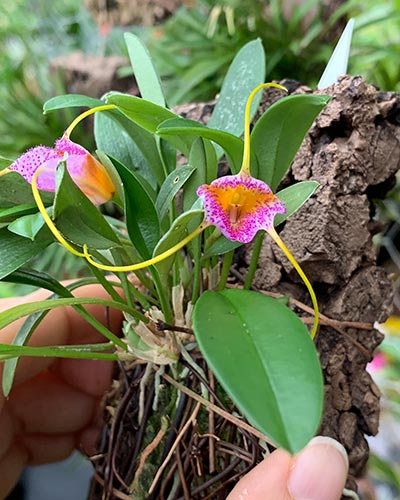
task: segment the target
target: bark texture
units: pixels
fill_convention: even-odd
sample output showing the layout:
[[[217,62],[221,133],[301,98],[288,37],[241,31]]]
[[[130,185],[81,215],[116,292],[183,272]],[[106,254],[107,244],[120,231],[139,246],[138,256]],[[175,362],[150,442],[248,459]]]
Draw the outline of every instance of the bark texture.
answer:
[[[340,440],[348,451],[350,460],[350,486],[353,478],[361,476],[368,457],[368,446],[364,435],[376,435],[379,423],[379,390],[365,368],[382,336],[373,326],[374,322],[384,321],[389,314],[392,302],[392,286],[384,270],[376,265],[376,250],[371,239],[376,229],[374,199],[383,196],[393,184],[395,174],[400,168],[400,95],[381,92],[358,77],[343,77],[338,84],[319,92],[331,95],[332,99],[314,123],[293,163],[285,184],[308,179],[318,180],[320,186],[313,198],[298,212],[287,220],[280,234],[316,288],[322,314],[341,323],[322,323],[316,340],[325,377],[325,413],[320,432]],[[299,288],[297,275],[279,251],[266,239],[255,283],[258,288],[281,292],[286,290],[301,301],[307,301],[303,287]],[[286,81],[293,93],[311,92],[308,89]],[[271,91],[264,104],[264,110],[275,98]],[[366,323],[352,326],[346,322]],[[245,261],[250,258],[246,252]]]

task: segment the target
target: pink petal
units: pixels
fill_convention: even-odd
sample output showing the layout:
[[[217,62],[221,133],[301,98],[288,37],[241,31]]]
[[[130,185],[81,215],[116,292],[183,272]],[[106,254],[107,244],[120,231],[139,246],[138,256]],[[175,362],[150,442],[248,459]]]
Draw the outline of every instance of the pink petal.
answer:
[[[214,225],[229,239],[247,243],[253,239],[258,230],[269,230],[273,225],[273,220],[276,213],[286,213],[285,206],[272,192],[269,186],[263,182],[248,175],[238,174],[217,179],[209,185],[203,185],[198,188],[197,193],[203,200],[206,219],[210,224]]]

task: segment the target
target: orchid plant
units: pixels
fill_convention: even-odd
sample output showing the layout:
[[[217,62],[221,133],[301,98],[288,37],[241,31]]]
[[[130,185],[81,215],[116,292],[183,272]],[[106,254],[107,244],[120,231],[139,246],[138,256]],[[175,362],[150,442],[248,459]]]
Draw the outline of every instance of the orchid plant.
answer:
[[[265,82],[265,54],[258,39],[245,45],[232,62],[208,126],[179,116],[167,108],[159,80],[147,51],[138,38],[129,33],[125,39],[142,98],[112,91],[99,100],[76,94],[54,97],[43,106],[45,114],[61,108],[90,108],[76,118],[52,149],[38,145],[7,165],[4,159],[0,179],[0,276],[2,280],[22,282],[48,289],[53,293],[47,300],[22,304],[0,313],[0,329],[19,317],[28,316],[11,345],[0,344],[0,359],[4,361],[3,393],[10,393],[18,359],[22,356],[51,356],[118,360],[141,359],[151,367],[174,376],[169,378],[180,392],[181,358],[196,366],[190,353],[198,348],[239,411],[266,441],[296,453],[316,433],[322,413],[323,389],[322,374],[314,341],[318,326],[318,304],[312,285],[275,228],[304,204],[319,185],[310,180],[279,190],[279,185],[313,120],[329,101],[329,96],[308,94],[287,96],[284,86]],[[309,292],[314,309],[314,323],[310,333],[301,319],[291,310],[285,297],[278,299],[250,290],[265,232],[271,237],[300,275]],[[29,347],[30,336],[50,309],[70,304],[105,337],[105,343],[93,345]],[[94,276],[66,285],[49,276],[29,268],[29,260],[51,244],[60,244],[87,264]],[[124,334],[119,338],[92,317],[83,305],[97,303],[124,311]],[[253,254],[245,282],[232,285],[228,280],[235,249],[251,242]],[[70,138],[78,123],[93,114],[96,146],[98,159]],[[74,298],[73,290],[92,281],[101,283],[111,296],[109,300]],[[273,87],[283,96],[258,119],[251,130],[251,122],[265,87]],[[111,201],[121,208],[123,217],[106,216],[98,206]],[[229,175],[218,176],[218,163],[224,155],[229,165]],[[207,387],[199,397],[206,407],[209,402]]]

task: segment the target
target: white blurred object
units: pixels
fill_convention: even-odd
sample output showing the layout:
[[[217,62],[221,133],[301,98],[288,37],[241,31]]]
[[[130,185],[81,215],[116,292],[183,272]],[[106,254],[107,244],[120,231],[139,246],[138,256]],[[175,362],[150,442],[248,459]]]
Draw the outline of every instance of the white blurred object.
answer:
[[[354,24],[354,19],[350,19],[347,24],[340,38],[328,63],[317,86],[318,89],[323,89],[337,82],[339,76],[346,74],[349,57],[350,48]]]

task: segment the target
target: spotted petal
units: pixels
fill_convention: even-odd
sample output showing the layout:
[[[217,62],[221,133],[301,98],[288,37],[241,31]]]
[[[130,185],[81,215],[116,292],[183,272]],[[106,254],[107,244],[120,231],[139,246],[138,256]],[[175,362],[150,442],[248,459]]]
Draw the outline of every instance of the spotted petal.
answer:
[[[86,149],[70,140],[68,137],[64,136],[57,140],[54,148],[39,146],[31,149],[18,158],[8,169],[15,171],[24,177],[27,182],[31,183],[34,174],[40,167],[40,171],[37,177],[37,185],[39,189],[54,192],[56,187],[55,176],[56,170],[59,162],[65,159],[68,171],[74,181],[78,186],[91,201],[96,204],[101,204],[111,199],[115,191],[114,186],[106,170]]]
[[[239,174],[218,178],[209,185],[203,185],[198,188],[197,194],[202,198],[207,222],[217,227],[226,238],[246,243],[253,239],[258,230],[269,230],[273,225],[274,216],[278,213],[285,213],[285,206],[272,192],[269,186],[263,182],[247,174],[239,173]]]

